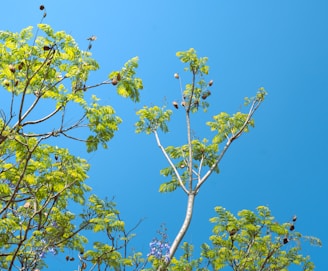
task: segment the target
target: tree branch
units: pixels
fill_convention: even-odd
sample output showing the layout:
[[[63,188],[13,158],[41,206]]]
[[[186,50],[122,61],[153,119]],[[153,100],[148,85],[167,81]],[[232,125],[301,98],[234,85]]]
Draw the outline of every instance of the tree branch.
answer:
[[[157,131],[156,130],[152,133],[154,133],[158,147],[159,147],[170,165],[174,172],[182,189],[183,189],[186,194],[190,194],[189,193],[182,181],[181,177],[172,161],[168,155],[164,148],[161,144]]]

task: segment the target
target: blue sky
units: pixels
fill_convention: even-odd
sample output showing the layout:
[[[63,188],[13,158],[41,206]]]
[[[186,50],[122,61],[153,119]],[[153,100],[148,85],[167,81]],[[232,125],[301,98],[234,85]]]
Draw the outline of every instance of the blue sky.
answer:
[[[158,171],[167,165],[152,136],[134,134],[135,111],[145,105],[164,104],[170,106],[172,101],[179,98],[179,86],[172,74],[179,72],[184,83],[188,83],[189,76],[183,73],[183,66],[175,56],[175,52],[195,48],[200,56],[209,56],[210,76],[214,81],[210,98],[211,106],[208,114],[196,119],[194,129],[198,137],[210,136],[203,124],[213,115],[223,111],[232,113],[241,109],[244,96],[253,96],[259,87],[265,87],[269,94],[265,102],[255,116],[256,128],[236,141],[221,163],[221,173],[212,177],[204,187],[196,200],[196,207],[191,228],[186,240],[199,245],[207,240],[211,230],[208,219],[214,215],[213,206],[220,205],[235,213],[242,209],[254,209],[259,205],[267,205],[279,222],[289,221],[294,214],[299,217],[296,228],[305,235],[311,235],[321,238],[324,247],[320,248],[306,246],[304,253],[309,253],[317,266],[316,270],[328,270],[327,255],[328,236],[327,231],[327,159],[328,145],[326,139],[328,87],[328,2],[324,0],[264,0],[142,1],[125,0],[121,1],[36,1],[10,0],[1,4],[0,30],[18,31],[27,26],[38,24],[42,14],[37,7],[44,3],[48,14],[45,21],[56,30],[64,30],[72,35],[83,49],[88,45],[86,38],[93,34],[98,37],[92,48],[94,58],[99,62],[101,69],[90,77],[90,83],[105,80],[111,70],[119,69],[124,62],[135,55],[140,57],[139,75],[145,83],[140,103],[136,104],[115,95],[114,89],[109,86],[95,90],[103,102],[113,105],[124,121],[108,149],[87,155],[78,145],[71,145],[76,153],[89,159],[92,166],[89,183],[97,194],[114,198],[128,226],[132,227],[141,218],[146,218],[137,230],[136,240],[133,245],[147,254],[148,244],[163,221],[167,224],[169,236],[172,241],[184,217],[185,199],[182,193],[168,194],[158,194],[158,187],[163,180]],[[173,145],[185,143],[183,111],[175,111],[171,122],[170,133],[162,136],[164,145]],[[57,259],[58,264],[48,269],[56,271],[67,268],[65,259]]]

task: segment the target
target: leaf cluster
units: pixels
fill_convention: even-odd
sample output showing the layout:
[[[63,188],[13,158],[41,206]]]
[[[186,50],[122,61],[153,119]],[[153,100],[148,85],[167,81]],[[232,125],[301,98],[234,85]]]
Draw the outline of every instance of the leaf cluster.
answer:
[[[296,218],[290,222],[281,224],[276,222],[269,209],[264,206],[259,206],[256,213],[249,210],[243,210],[238,213],[238,218],[222,207],[215,207],[217,215],[209,220],[214,224],[213,231],[213,235],[209,237],[212,245],[202,244],[202,256],[209,260],[210,264],[214,270],[219,270],[226,266],[230,266],[234,271],[241,270],[280,270],[287,271],[290,265],[294,264],[303,266],[303,270],[314,270],[314,264],[310,262],[309,257],[301,255],[301,241],[305,239],[299,232],[295,231]],[[316,238],[310,238],[320,246],[320,241]]]

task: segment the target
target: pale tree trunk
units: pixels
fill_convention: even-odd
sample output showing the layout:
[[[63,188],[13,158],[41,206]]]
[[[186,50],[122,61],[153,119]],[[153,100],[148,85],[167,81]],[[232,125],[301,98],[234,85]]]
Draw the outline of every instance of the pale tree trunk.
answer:
[[[172,259],[176,251],[184,236],[188,229],[191,222],[193,210],[194,202],[195,198],[195,194],[194,193],[190,193],[188,196],[188,200],[187,204],[186,215],[183,223],[180,229],[171,246],[170,251],[170,259]]]

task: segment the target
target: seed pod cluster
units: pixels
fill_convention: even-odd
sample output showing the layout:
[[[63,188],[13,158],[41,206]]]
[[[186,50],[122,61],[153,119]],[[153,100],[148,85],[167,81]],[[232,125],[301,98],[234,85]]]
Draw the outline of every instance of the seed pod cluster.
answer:
[[[71,257],[67,255],[66,258],[65,256],[66,261],[73,261],[76,259],[73,257]]]

